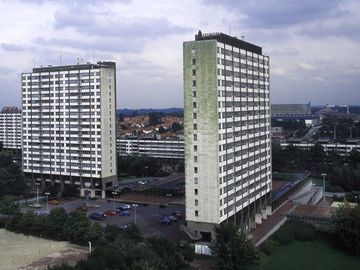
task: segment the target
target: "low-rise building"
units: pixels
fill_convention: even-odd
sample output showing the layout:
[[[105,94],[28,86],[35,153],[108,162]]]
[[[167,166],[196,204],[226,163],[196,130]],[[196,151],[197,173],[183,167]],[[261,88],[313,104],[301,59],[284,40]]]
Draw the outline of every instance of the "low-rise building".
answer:
[[[133,155],[138,156],[147,155],[145,156],[166,159],[184,159],[184,141],[176,138],[172,139],[157,139],[153,135],[151,138],[147,137],[135,137],[122,137],[117,138],[117,150],[120,156],[129,156]]]
[[[338,153],[339,155],[344,156],[348,155],[351,151],[355,149],[355,150],[360,151],[360,144],[354,144],[334,143],[320,143],[323,147],[325,152],[329,152],[334,151]],[[292,145],[299,148],[305,149],[309,149],[315,145],[314,143],[282,143],[280,144],[282,148],[286,148],[288,145]]]

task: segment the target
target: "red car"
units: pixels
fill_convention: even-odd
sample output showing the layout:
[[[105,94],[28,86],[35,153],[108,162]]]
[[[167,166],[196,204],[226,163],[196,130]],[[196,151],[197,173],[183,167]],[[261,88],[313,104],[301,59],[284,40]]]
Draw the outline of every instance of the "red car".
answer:
[[[112,210],[108,210],[103,213],[107,216],[113,216],[117,215],[117,212]]]

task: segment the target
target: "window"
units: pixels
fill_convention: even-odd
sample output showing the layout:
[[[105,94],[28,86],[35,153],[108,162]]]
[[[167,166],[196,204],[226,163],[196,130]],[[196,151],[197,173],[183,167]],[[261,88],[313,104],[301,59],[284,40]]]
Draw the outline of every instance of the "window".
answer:
[[[195,200],[195,206],[198,206],[198,200]]]
[[[194,111],[193,115],[193,119],[197,119],[197,115]]]
[[[197,124],[193,124],[193,129],[196,130],[197,130]]]
[[[192,64],[195,65],[196,65],[196,59],[192,59]]]
[[[194,189],[194,194],[197,195],[198,195],[198,189]]]
[[[194,184],[198,184],[198,178],[196,176],[194,179]]]
[[[196,141],[197,141],[197,134],[194,134],[193,136],[193,140]]]
[[[192,71],[192,75],[195,76],[196,76],[196,70],[194,68]]]
[[[197,145],[194,145],[194,152],[197,152]]]
[[[196,84],[196,80],[193,80],[192,83],[192,84],[195,88]]]
[[[199,215],[198,210],[195,210],[195,216],[198,216]]]
[[[196,97],[196,91],[193,91],[192,94],[193,97]]]
[[[194,173],[198,173],[198,168],[196,167],[194,167]]]
[[[195,102],[193,102],[193,108],[196,108],[197,107],[197,103]]]
[[[196,156],[194,156],[194,163],[197,163],[198,159],[198,157]]]

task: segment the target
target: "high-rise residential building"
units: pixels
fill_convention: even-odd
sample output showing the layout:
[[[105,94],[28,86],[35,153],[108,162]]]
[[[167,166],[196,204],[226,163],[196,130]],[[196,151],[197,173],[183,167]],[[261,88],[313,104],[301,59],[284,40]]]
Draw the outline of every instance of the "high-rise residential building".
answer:
[[[4,148],[11,150],[21,150],[21,110],[17,107],[4,107],[0,113],[0,142],[2,142]]]
[[[55,184],[61,187],[71,184],[80,186],[81,195],[88,194],[92,196],[105,196],[105,189],[112,186],[116,180],[116,133],[115,129],[116,87],[116,66],[114,62],[99,62],[95,64],[90,63],[64,66],[53,66],[34,68],[32,72],[22,74],[22,125],[23,171],[29,179],[47,184]]]
[[[262,48],[237,38],[221,33],[202,34],[200,30],[195,37],[195,41],[184,42],[183,49],[184,80],[185,154],[186,200],[186,210],[187,230],[191,233],[200,233],[205,238],[211,238],[213,227],[227,220],[235,223],[247,231],[258,223],[270,213],[271,171],[269,80],[269,57],[262,54]]]

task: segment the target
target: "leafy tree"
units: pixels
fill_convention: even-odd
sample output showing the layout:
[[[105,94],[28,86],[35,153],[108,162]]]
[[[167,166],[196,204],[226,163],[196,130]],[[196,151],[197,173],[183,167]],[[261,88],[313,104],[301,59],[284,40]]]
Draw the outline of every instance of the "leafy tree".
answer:
[[[47,230],[47,234],[52,238],[58,239],[59,240],[63,239],[64,235],[64,230],[68,217],[68,215],[64,209],[65,208],[53,208],[47,217],[46,224]]]
[[[20,211],[19,204],[14,201],[14,199],[9,198],[5,198],[0,201],[0,213],[2,214],[9,215],[13,215],[19,212]]]
[[[345,204],[336,209],[332,216],[332,229],[333,237],[337,243],[341,246],[347,251],[354,254],[360,255],[360,205],[356,205],[355,207],[351,208],[349,204]]]
[[[23,174],[19,165],[14,163],[10,155],[6,151],[1,151],[0,154],[0,197],[11,194],[14,195],[20,195],[26,191],[27,187],[25,179]]]
[[[68,216],[68,217],[65,224],[64,233],[67,237],[69,241],[76,243],[82,244],[86,244],[88,240],[87,236],[87,232],[91,229],[91,224],[89,220],[85,214],[81,212],[71,212]]]
[[[183,130],[184,127],[180,124],[176,122],[173,122],[172,126],[171,127],[172,131],[175,132],[181,130]]]
[[[217,227],[215,227],[215,240],[213,241],[214,263],[215,269],[224,270],[247,269],[251,265],[255,264],[259,260],[259,256],[257,252],[253,246],[252,247],[246,235],[243,231],[239,231],[239,228],[231,222],[223,222]]]
[[[123,229],[122,236],[124,238],[130,240],[136,243],[139,242],[143,241],[142,233],[141,232],[139,228],[133,223],[131,223],[124,231]]]

